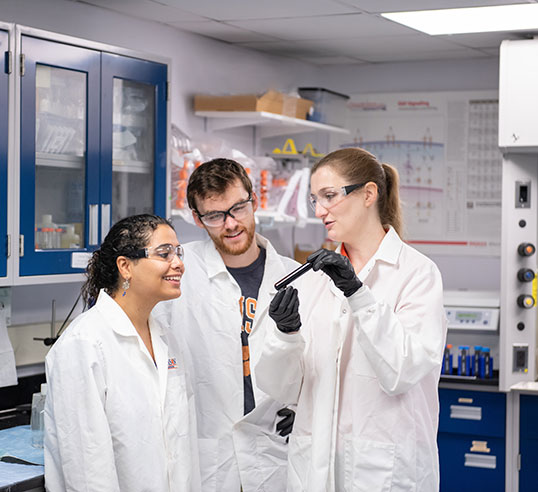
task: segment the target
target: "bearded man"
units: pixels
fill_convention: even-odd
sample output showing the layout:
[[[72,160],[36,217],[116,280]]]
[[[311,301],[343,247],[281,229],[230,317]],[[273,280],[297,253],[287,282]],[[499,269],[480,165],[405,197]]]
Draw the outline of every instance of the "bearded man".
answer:
[[[277,492],[286,490],[287,464],[287,437],[292,428],[295,413],[260,390],[251,371],[261,354],[266,330],[275,323],[268,315],[270,301],[276,293],[274,283],[298,266],[295,261],[278,254],[268,240],[255,232],[255,216],[258,200],[245,169],[233,160],[220,158],[206,162],[193,171],[187,187],[187,199],[196,224],[207,231],[209,240],[192,242],[184,245],[185,273],[181,280],[182,296],[176,300],[159,304],[153,311],[157,318],[175,332],[183,342],[183,348],[195,394],[202,491],[245,492],[267,490]]]

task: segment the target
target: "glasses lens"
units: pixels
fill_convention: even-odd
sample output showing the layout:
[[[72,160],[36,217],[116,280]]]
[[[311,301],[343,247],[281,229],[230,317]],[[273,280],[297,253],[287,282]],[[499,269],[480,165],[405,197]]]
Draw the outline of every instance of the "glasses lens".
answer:
[[[225,220],[225,213],[223,212],[213,212],[215,213],[210,213],[202,217],[201,220],[205,225],[210,226],[218,226],[223,224]]]
[[[246,202],[240,203],[231,208],[229,212],[236,218],[244,218],[249,212],[251,208],[251,203],[252,202],[248,201]]]
[[[183,260],[184,252],[183,247],[180,245],[178,245],[175,249],[175,253],[180,260]]]

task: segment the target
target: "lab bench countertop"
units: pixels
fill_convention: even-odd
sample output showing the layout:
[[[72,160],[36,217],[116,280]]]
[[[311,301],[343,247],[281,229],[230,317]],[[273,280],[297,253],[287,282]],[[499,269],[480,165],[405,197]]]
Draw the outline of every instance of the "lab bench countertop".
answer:
[[[32,445],[32,438],[30,426],[24,425],[0,430],[0,492],[39,492],[44,491],[44,456],[43,449],[35,448]],[[12,463],[12,461],[22,460],[30,464]]]

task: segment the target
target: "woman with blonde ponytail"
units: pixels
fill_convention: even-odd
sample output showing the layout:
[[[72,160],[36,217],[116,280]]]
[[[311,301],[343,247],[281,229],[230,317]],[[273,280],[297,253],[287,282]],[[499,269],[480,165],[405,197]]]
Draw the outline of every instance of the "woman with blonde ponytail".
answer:
[[[397,169],[387,164],[381,164],[371,153],[359,148],[347,148],[330,153],[313,167],[311,175],[311,203],[317,217],[322,220],[329,238],[340,243],[336,252],[320,249],[307,259],[313,265],[305,288],[302,283],[299,292],[291,286],[277,293],[269,307],[277,328],[266,335],[264,352],[255,369],[258,386],[283,404],[297,404],[294,428],[289,443],[288,491],[328,492],[341,491],[404,491],[429,492],[439,489],[439,466],[436,440],[439,408],[437,388],[446,333],[441,276],[435,263],[402,241],[402,220]]]

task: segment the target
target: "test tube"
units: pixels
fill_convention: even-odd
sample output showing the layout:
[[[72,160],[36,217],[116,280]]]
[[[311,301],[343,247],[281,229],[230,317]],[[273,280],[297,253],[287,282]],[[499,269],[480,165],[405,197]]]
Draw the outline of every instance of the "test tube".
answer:
[[[490,354],[490,348],[488,347],[483,347],[482,352],[483,350],[484,368],[484,376],[487,378],[492,378],[493,374],[493,359]]]
[[[286,276],[281,279],[274,284],[275,289],[279,290],[283,289],[292,282],[305,273],[313,268],[313,263],[307,262],[291,272]]]
[[[442,374],[446,374],[450,375],[452,374],[453,366],[453,357],[451,353],[452,345],[448,343],[445,347],[443,358],[443,362],[441,372]]]
[[[482,347],[480,346],[474,346],[474,352],[472,356],[472,361],[471,368],[472,366],[471,375],[476,376],[480,375],[479,374],[479,360],[481,353]]]
[[[470,376],[470,365],[469,346],[459,346],[460,352],[458,356],[458,375],[466,376]]]

